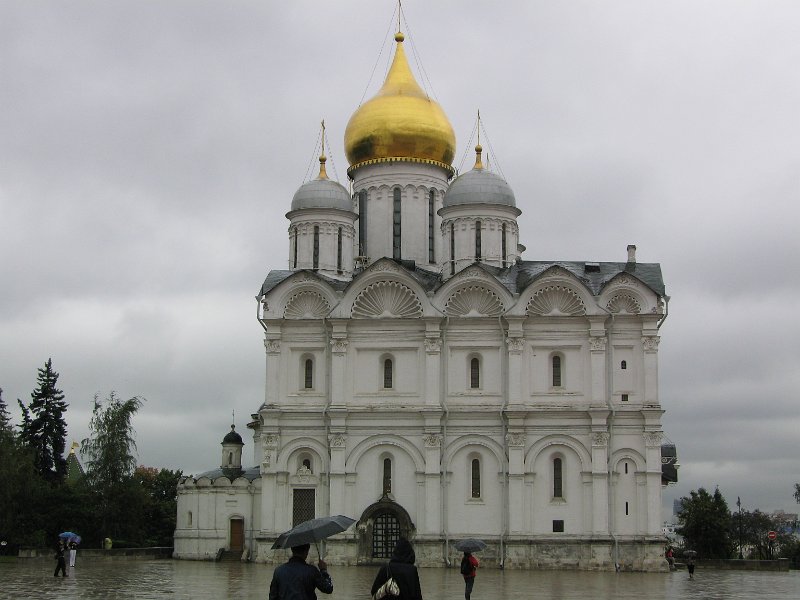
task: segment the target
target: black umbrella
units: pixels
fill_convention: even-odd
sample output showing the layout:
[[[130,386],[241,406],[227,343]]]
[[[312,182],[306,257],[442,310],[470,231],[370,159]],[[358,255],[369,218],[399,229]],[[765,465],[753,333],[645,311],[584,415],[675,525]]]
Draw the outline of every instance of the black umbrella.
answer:
[[[476,552],[481,551],[487,548],[487,544],[479,539],[469,538],[460,541],[455,544],[456,549],[462,552]]]
[[[305,544],[316,544],[319,556],[319,549],[318,542],[328,537],[344,531],[350,527],[356,520],[342,515],[336,515],[309,520],[299,524],[290,530],[281,534],[273,544],[272,549],[287,548]]]

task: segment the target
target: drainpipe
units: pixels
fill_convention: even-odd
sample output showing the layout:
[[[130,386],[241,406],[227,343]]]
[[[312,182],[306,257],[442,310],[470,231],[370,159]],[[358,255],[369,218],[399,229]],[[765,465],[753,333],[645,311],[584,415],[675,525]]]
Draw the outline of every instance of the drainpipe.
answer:
[[[606,368],[607,372],[607,404],[611,414],[608,427],[609,433],[607,463],[607,492],[608,514],[609,531],[614,543],[614,558],[615,570],[619,571],[619,552],[618,539],[614,529],[615,524],[614,521],[613,490],[612,481],[613,474],[612,463],[612,454],[614,426],[616,411],[614,406],[612,397],[613,391],[613,346],[610,333],[614,325],[614,314],[609,312],[611,319],[611,327],[608,331],[607,336]]]
[[[509,403],[508,386],[508,351],[505,346],[506,338],[506,332],[502,322],[502,315],[498,315],[498,324],[501,335],[501,393],[504,400],[500,410],[501,432],[504,456],[502,458],[502,477],[503,483],[501,505],[502,503],[501,522],[499,568],[504,569],[505,548],[504,543],[505,534],[510,518],[509,496],[508,487],[509,483],[507,466],[509,454],[507,437],[508,425],[506,411]]]
[[[665,301],[665,313],[663,317],[659,321],[657,324],[657,330],[661,330],[660,329],[662,325],[666,320],[668,316],[669,312],[669,303],[670,297],[665,295],[663,297]]]
[[[332,383],[332,353],[331,349],[332,335],[332,326],[330,325],[326,315],[323,319],[323,327],[325,331],[325,372],[326,402],[321,415],[324,426],[324,444],[327,449],[328,459],[327,477],[328,479],[326,488],[327,496],[327,511],[330,515],[331,499],[331,467],[332,459],[329,442],[329,432],[330,428],[328,412],[332,403],[332,391],[331,387]],[[323,559],[327,554],[326,541],[323,538],[322,545]]]
[[[449,409],[447,403],[447,391],[446,378],[448,370],[448,358],[446,338],[450,317],[432,303],[429,304],[445,318],[445,326],[441,333],[442,342],[440,375],[439,380],[440,406],[444,414],[442,428],[442,442],[440,448],[440,508],[441,534],[445,542],[443,559],[446,566],[450,568],[451,564],[449,556],[449,532],[447,526],[446,473],[444,466],[444,455],[447,437],[447,425],[449,417]]]

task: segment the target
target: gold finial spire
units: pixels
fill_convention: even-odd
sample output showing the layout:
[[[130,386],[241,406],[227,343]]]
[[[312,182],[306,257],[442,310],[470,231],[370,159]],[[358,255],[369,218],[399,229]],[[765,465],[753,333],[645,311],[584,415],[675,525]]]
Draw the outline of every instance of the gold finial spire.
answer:
[[[480,111],[478,108],[477,119],[477,143],[475,147],[476,157],[476,161],[473,169],[481,170],[484,168],[481,157],[482,153],[482,147],[480,143],[480,132],[481,124],[480,115]]]
[[[326,172],[325,165],[327,159],[324,152],[325,146],[325,123],[323,118],[321,124],[322,134],[322,144],[321,153],[319,158],[320,166],[320,170],[319,174],[318,179],[329,179]]]
[[[80,444],[76,441],[73,441],[70,450],[70,454],[75,454],[76,449],[80,448]]]

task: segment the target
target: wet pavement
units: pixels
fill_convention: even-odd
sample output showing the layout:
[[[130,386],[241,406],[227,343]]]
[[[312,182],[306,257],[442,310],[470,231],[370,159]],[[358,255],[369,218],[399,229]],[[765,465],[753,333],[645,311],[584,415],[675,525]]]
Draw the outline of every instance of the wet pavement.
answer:
[[[106,560],[94,562],[80,561],[67,578],[54,578],[55,561],[22,558],[12,562],[0,562],[0,599],[68,600],[131,599],[217,600],[229,598],[239,600],[266,600],[273,567],[268,565],[164,560]],[[658,574],[636,573],[604,573],[564,571],[479,570],[472,596],[472,600],[600,600],[604,599],[691,600],[735,600],[800,598],[800,572],[717,571],[698,567],[694,580],[689,580],[686,571]],[[370,567],[331,567],[335,592],[329,596],[318,594],[319,599],[369,600],[369,590],[377,569]],[[463,580],[456,569],[419,569],[424,600],[459,600],[463,597]]]

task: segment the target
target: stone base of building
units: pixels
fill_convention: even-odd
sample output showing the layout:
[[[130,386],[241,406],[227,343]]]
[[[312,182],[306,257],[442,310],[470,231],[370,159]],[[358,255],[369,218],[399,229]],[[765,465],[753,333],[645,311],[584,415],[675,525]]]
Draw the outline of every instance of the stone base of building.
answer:
[[[499,540],[485,540],[490,545],[479,554],[482,568],[497,568],[537,570],[637,571],[656,572],[669,572],[669,567],[664,555],[665,540],[659,536],[630,538],[590,537],[572,536],[568,537],[540,536],[531,538],[508,538],[503,540],[502,548]],[[458,568],[462,554],[454,548],[455,539],[446,542],[440,538],[426,539],[418,537],[412,540],[416,555],[416,564],[421,567]],[[326,561],[331,565],[378,565],[384,563],[386,559],[377,559],[367,555],[354,539],[332,539],[326,541],[324,551]],[[271,550],[274,538],[256,538],[254,561],[272,564],[278,564],[286,561],[290,555],[290,550]],[[310,560],[316,560],[316,551],[312,546]]]

